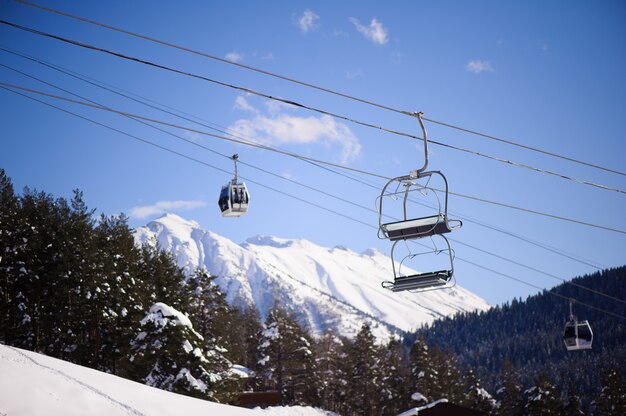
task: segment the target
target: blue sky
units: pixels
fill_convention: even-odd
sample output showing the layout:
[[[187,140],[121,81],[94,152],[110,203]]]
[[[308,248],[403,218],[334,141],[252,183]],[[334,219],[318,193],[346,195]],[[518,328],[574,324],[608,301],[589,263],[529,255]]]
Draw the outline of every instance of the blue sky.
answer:
[[[425,117],[504,138],[624,172],[626,89],[626,5],[620,1],[440,2],[238,2],[54,2],[41,0],[39,4],[407,111],[424,111]],[[248,166],[240,166],[240,175],[259,184],[248,183],[253,200],[247,217],[223,219],[216,205],[220,187],[230,179],[228,174],[146,145],[115,132],[0,89],[0,162],[18,189],[28,186],[69,198],[74,187],[83,190],[89,206],[108,214],[129,213],[131,226],[139,226],[169,210],[238,242],[257,234],[307,239],[324,246],[346,245],[357,252],[373,247],[389,254],[390,242],[379,240],[374,229],[294,199],[301,198],[375,226],[377,215]],[[387,176],[401,176],[422,165],[422,143],[197,80],[0,25],[0,45],[200,118],[203,123],[299,154]],[[152,43],[6,0],[1,0],[0,15],[2,19],[375,124],[421,136],[416,119]],[[623,230],[626,195],[573,182],[433,145],[429,146],[430,168],[444,172],[452,191]],[[624,265],[625,235],[450,196],[450,211],[540,242],[604,266]],[[167,130],[225,155],[239,153],[241,161],[372,209],[384,180],[356,175],[376,186],[372,188],[288,157],[179,130]],[[542,155],[427,122],[430,139],[625,190],[624,176]],[[459,241],[565,279],[597,269],[467,221],[452,237]],[[15,55],[0,51],[0,63],[110,107],[206,131],[206,127],[160,112]],[[232,161],[120,116],[61,102],[40,98],[76,113],[228,171],[232,170]],[[538,290],[457,260],[455,267],[458,283],[495,304],[534,293]],[[457,256],[542,287],[552,287],[558,280],[453,242]],[[63,95],[69,94],[0,66],[0,81]],[[611,306],[599,297],[598,306]]]

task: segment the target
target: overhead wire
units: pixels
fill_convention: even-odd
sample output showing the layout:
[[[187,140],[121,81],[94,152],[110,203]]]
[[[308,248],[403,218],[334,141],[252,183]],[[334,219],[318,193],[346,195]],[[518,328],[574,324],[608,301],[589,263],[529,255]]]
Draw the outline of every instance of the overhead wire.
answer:
[[[133,101],[165,113],[202,126],[235,138],[253,143],[262,144],[258,142],[227,131],[227,127],[222,126],[162,104],[110,85],[98,80],[91,79],[86,76],[39,59],[16,51],[0,47],[0,50],[12,54],[39,64],[92,85]],[[340,173],[313,161],[300,158],[303,162],[308,163],[328,171],[339,174]],[[281,150],[279,146],[267,146]],[[344,174],[340,174],[347,177],[351,177]]]
[[[0,50],[31,61],[104,90],[165,113],[239,139],[253,142],[253,140],[229,133],[226,128],[165,105],[105,83],[67,69],[17,51],[0,47]],[[553,253],[599,270],[608,267],[583,258],[579,256],[537,241],[486,223],[471,217],[451,211],[449,212],[466,222],[475,224],[525,242]],[[300,159],[303,161],[330,172],[374,189],[380,189],[380,185],[374,184],[336,170],[329,168],[317,163]],[[76,96],[81,97],[50,83],[40,80],[40,81]],[[410,202],[431,208],[429,205],[409,198]],[[156,128],[157,127],[147,123],[143,123],[149,126]],[[8,68],[17,71],[16,69],[3,65]],[[216,125],[221,128],[212,127]]]
[[[60,107],[35,98],[30,96],[0,85],[1,89],[5,90],[37,102],[76,117],[126,136],[138,141],[195,162],[230,175],[232,172],[207,163],[199,159],[189,156],[177,151],[141,138],[135,135],[131,134],[97,121]],[[372,226],[370,224],[341,213],[324,206],[304,199],[293,195],[289,195],[278,189],[261,183],[249,178],[238,175],[248,182],[278,193],[285,194],[291,198],[342,217],[367,226]]]
[[[7,83],[0,82],[0,85],[10,88],[17,89],[68,102],[101,110],[128,116],[150,122],[175,128],[203,135],[237,143],[294,157],[314,161],[314,162],[380,178],[389,180],[389,177],[360,169],[351,168],[346,166],[313,158],[308,157],[266,146],[218,135],[189,127],[182,126],[177,124],[118,110],[68,98],[36,90]],[[596,224],[522,207],[490,200],[485,198],[477,197],[456,192],[449,192],[449,194],[455,196],[533,214],[559,220],[622,234],[626,234],[625,230],[615,228]]]
[[[363,121],[290,100],[274,96],[245,87],[235,85],[171,67],[88,44],[48,33],[0,19],[0,23],[11,27],[38,35],[58,40],[73,45],[103,53],[164,70],[198,79],[218,85],[265,98],[339,119],[345,121],[397,135],[419,140],[424,140],[418,136]],[[626,194],[626,190],[584,180],[560,173],[495,156],[429,139],[430,143],[495,161],[570,181],[604,190]]]
[[[450,238],[450,240],[473,249],[528,269],[545,275],[580,288],[622,303],[626,304],[626,302],[622,300],[603,293],[566,280],[557,276],[532,267],[527,265],[482,249],[472,245]],[[267,170],[253,165],[240,160],[240,163],[265,173],[279,178],[322,194],[363,209],[376,214],[379,213],[375,210],[341,197],[329,193],[296,180],[279,175]],[[200,144],[138,119],[126,116],[133,121],[137,122],[203,149],[219,155],[230,160],[230,156],[216,151]],[[97,105],[104,106],[99,103],[51,83],[4,64],[0,64],[1,66],[42,83]],[[399,219],[389,217],[394,221]]]
[[[248,65],[237,62],[179,45],[99,22],[33,3],[23,0],[14,0],[17,2],[32,7],[111,30],[162,45],[242,68],[321,91],[389,111],[404,115],[413,116],[414,112],[402,110],[347,94],[306,82]],[[425,117],[423,117],[423,120],[474,135],[504,143],[510,145],[568,161],[619,175],[626,176],[626,173],[577,159],[498,137],[496,136],[461,127],[448,123]]]
[[[89,118],[22,93],[0,85],[2,89],[40,103],[52,108],[116,132],[140,142],[168,152],[219,171],[230,174],[231,172],[205,162],[201,160],[184,154],[126,132]],[[626,321],[626,317],[614,313],[594,306],[570,297],[567,297],[533,284],[468,260],[455,256],[455,258],[461,261],[503,277],[510,279],[564,299],[569,301],[573,299],[579,304],[584,306]],[[357,223],[364,225],[369,228],[378,229],[372,224],[359,220],[351,216],[285,192],[251,179],[240,176],[242,179],[266,189],[268,189],[304,203],[350,220]],[[416,243],[424,246],[424,244]]]

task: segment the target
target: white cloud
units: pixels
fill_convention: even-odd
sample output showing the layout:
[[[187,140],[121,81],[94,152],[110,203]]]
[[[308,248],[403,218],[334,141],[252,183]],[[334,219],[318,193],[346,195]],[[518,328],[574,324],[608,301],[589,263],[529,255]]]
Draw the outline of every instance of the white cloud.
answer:
[[[391,55],[391,59],[394,64],[398,65],[403,63],[404,61],[404,54],[399,52],[393,52]]]
[[[249,104],[245,97],[241,95],[236,97],[235,102],[235,108],[238,109],[245,111],[256,113],[258,113],[258,111],[253,107]]]
[[[198,141],[200,138],[201,140],[201,135],[195,132],[189,130],[185,130],[183,134],[184,134],[184,136],[193,141]]]
[[[339,160],[343,163],[348,163],[354,160],[360,155],[361,146],[357,138],[345,124],[336,122],[334,118],[327,115],[304,117],[299,117],[288,113],[289,109],[283,105],[276,105],[269,103],[267,114],[263,114],[254,108],[256,113],[254,117],[247,119],[240,119],[234,122],[228,129],[229,133],[248,138],[267,145],[279,145],[288,143],[306,145],[319,143],[329,147],[337,144],[342,148]]]
[[[190,200],[187,201],[181,200],[175,201],[159,201],[153,205],[143,206],[136,206],[130,209],[130,217],[141,219],[145,218],[149,216],[163,214],[172,211],[186,211],[206,206],[208,204],[204,201]]]
[[[307,9],[301,17],[297,19],[297,24],[300,29],[302,33],[306,33],[309,31],[313,31],[317,29],[320,17],[311,10]]]
[[[494,70],[489,61],[475,60],[471,61],[466,64],[466,70],[477,74],[484,72],[494,72]]]
[[[229,53],[225,56],[225,59],[235,63],[241,62],[243,59],[243,54],[242,54],[238,52],[234,51]]]
[[[362,34],[368,39],[376,44],[383,45],[388,42],[388,35],[387,31],[383,26],[376,18],[372,18],[369,26],[365,26],[360,23],[356,18],[351,17],[350,20],[355,26],[358,32]]]
[[[351,79],[357,78],[361,78],[365,77],[365,75],[363,71],[359,68],[359,69],[352,71],[346,71],[346,78]]]
[[[273,61],[274,60],[274,56],[272,52],[268,52],[266,55],[262,56],[261,55],[261,60]]]

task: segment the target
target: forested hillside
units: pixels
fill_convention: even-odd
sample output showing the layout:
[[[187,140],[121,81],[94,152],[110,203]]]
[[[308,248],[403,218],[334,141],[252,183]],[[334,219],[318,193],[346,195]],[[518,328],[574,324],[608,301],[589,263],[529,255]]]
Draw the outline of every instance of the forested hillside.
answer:
[[[438,321],[407,338],[409,346],[417,337],[425,337],[429,344],[450,349],[455,352],[461,365],[476,371],[491,392],[503,386],[504,373],[513,373],[522,389],[531,386],[538,377],[546,377],[564,393],[569,388],[575,388],[581,396],[587,408],[599,392],[604,383],[603,379],[611,369],[619,369],[623,375],[626,368],[626,274],[626,267],[619,267],[572,279],[571,284],[564,283],[550,290],[566,298],[562,299],[546,292],[532,296],[523,301],[515,299],[511,302],[482,313],[470,313]],[[574,304],[574,314],[581,320],[589,320],[594,333],[593,350],[566,351],[562,338],[564,326],[569,316],[568,298],[574,298],[582,303]],[[581,305],[583,303],[612,312],[615,316]],[[612,300],[591,291],[604,293],[623,301]],[[575,285],[590,289],[585,290]]]

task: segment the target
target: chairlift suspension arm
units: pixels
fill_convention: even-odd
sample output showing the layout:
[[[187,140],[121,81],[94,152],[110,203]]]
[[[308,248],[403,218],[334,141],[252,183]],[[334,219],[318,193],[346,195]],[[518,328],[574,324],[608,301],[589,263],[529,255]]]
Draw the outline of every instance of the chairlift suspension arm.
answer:
[[[237,168],[238,154],[234,154],[231,158],[234,162],[235,169],[234,170],[234,177],[233,182],[235,185],[238,181],[238,173]]]
[[[421,172],[425,171],[428,165],[428,145],[427,132],[424,124],[422,119],[423,115],[423,112],[416,112],[412,115],[416,116],[420,124],[420,126],[423,132],[424,150],[424,163],[422,167],[415,171],[411,172],[411,176],[418,177]]]

